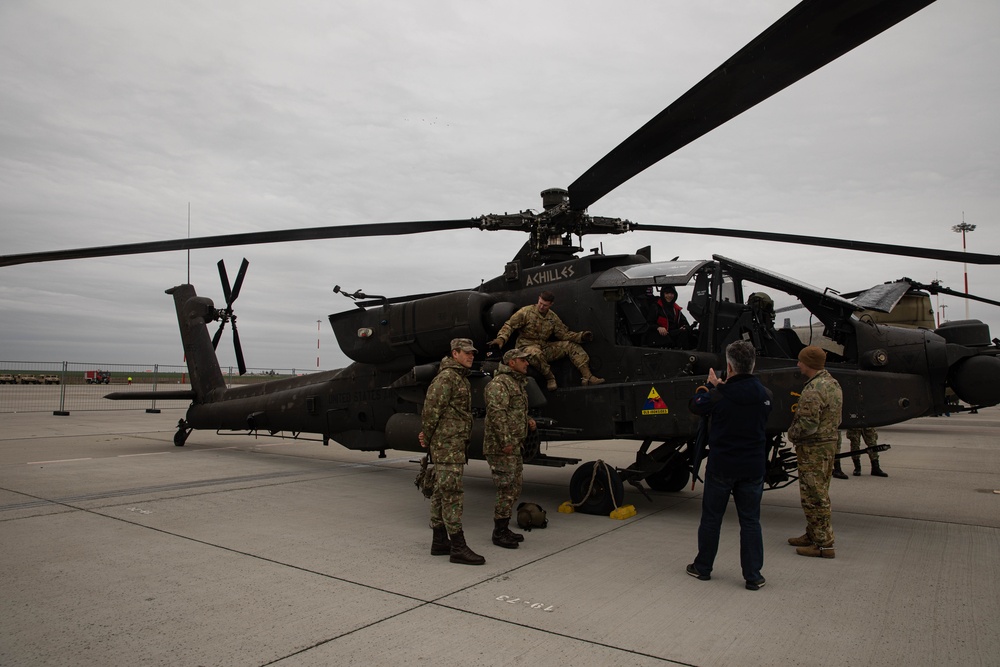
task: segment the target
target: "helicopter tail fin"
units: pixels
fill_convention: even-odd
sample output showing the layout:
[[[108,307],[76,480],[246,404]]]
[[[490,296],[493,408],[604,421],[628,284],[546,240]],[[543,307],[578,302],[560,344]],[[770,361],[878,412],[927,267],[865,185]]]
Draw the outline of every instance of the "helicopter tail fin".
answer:
[[[174,299],[183,346],[195,402],[205,402],[211,393],[225,388],[225,382],[207,325],[211,321],[218,319],[218,312],[212,300],[206,297],[199,297],[192,285],[184,284],[166,290]]]

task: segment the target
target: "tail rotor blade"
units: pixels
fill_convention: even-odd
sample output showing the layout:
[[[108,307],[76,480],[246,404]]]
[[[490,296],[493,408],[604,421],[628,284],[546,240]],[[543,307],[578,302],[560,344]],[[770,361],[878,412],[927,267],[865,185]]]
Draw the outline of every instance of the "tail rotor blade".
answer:
[[[231,305],[238,298],[249,263],[247,259],[244,257],[242,262],[235,281],[232,287],[231,296],[231,300],[227,300],[227,305]]]
[[[227,320],[223,319],[213,338],[213,349],[217,349],[220,340]]]
[[[219,272],[227,308],[230,306],[232,301],[230,285],[224,262],[221,258],[217,265]]]
[[[240,376],[245,375],[247,370],[246,367],[241,344],[235,321],[235,319],[232,326],[233,334],[234,348],[236,356]]]

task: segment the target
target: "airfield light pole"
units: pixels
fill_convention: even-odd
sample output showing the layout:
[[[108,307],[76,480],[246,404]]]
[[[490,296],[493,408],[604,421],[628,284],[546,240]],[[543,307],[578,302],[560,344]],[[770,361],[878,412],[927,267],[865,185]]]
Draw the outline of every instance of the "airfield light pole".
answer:
[[[951,228],[954,232],[962,234],[962,240],[963,252],[966,252],[966,232],[970,233],[976,229],[976,225],[964,222],[964,210],[963,212],[963,220],[961,224],[955,225]],[[967,264],[963,262],[965,293],[969,294],[968,276],[967,269]],[[965,319],[969,319],[969,299],[965,299]]]

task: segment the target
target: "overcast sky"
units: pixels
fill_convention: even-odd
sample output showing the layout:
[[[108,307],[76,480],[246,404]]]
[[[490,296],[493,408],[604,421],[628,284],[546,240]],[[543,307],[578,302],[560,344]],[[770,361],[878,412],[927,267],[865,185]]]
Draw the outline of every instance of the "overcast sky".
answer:
[[[177,238],[194,236],[341,224],[462,218],[540,207],[539,191],[567,184],[791,8],[793,1],[752,1],[342,2],[5,0],[0,10],[0,254]],[[961,250],[961,237],[950,229],[964,217],[978,228],[968,238],[970,251],[1000,254],[1000,130],[1000,4],[994,0],[942,0],[642,173],[591,207],[590,213],[652,224],[746,228]],[[525,239],[516,233],[468,231],[390,238],[340,240],[191,251],[191,281],[202,294],[222,301],[216,262],[225,258],[232,279],[244,255],[252,263],[236,308],[244,350],[250,367],[316,369],[317,320],[322,320],[321,367],[346,365],[325,316],[352,307],[332,286],[390,296],[472,286],[499,274]],[[0,268],[0,360],[178,364],[183,359],[172,302],[163,290],[187,281],[187,252]],[[583,245],[621,254],[652,243],[654,260],[727,255],[823,287],[852,291],[905,276],[962,289],[962,264],[756,242],[635,232],[617,237],[586,236]],[[1000,300],[1000,268],[969,265],[970,292]],[[970,313],[1000,335],[999,309],[972,304]],[[964,302],[942,297],[947,319],[965,319]],[[222,364],[234,364],[229,338],[219,349]]]

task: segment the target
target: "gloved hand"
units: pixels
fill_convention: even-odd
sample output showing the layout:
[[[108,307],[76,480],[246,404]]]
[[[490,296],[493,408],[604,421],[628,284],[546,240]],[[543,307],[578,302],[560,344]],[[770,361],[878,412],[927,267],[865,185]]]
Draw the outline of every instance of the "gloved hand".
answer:
[[[488,343],[488,346],[494,346],[498,348],[502,348],[506,341],[499,337],[492,340]]]
[[[581,336],[581,340],[585,342],[588,342],[593,340],[593,333],[590,331],[584,331]]]

